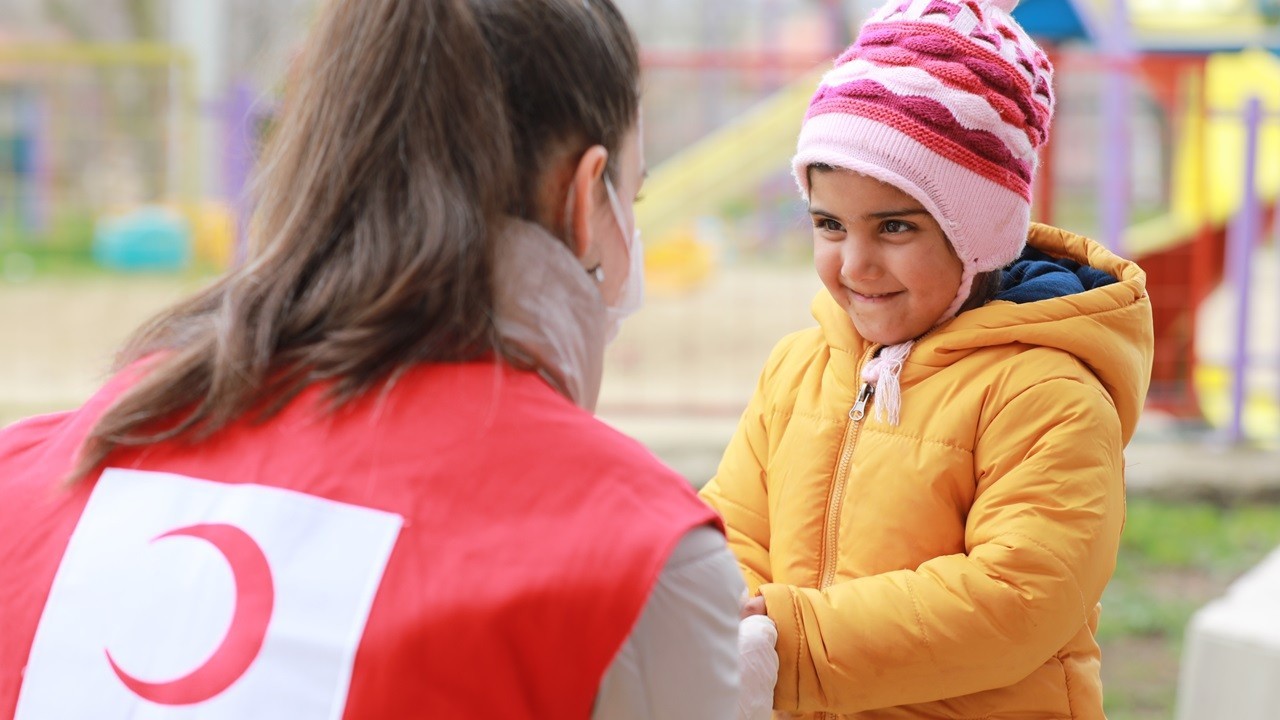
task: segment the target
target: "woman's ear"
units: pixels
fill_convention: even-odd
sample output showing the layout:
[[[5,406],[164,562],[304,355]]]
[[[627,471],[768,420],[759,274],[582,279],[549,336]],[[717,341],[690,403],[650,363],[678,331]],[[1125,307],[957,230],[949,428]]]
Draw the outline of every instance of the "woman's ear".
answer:
[[[569,193],[569,205],[566,210],[565,224],[570,228],[571,249],[578,258],[584,259],[590,251],[594,240],[591,227],[591,215],[595,204],[591,202],[596,183],[600,181],[607,165],[608,150],[603,145],[594,145],[585,151],[576,165],[570,182]]]

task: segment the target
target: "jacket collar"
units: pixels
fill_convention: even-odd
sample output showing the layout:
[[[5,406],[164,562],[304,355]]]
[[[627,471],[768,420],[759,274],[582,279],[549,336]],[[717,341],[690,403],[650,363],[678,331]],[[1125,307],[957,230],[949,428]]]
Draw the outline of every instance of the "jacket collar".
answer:
[[[538,224],[512,218],[502,234],[494,260],[495,323],[509,357],[538,371],[550,384],[581,408],[594,412],[601,384],[607,318],[604,302],[596,285],[567,247]]]

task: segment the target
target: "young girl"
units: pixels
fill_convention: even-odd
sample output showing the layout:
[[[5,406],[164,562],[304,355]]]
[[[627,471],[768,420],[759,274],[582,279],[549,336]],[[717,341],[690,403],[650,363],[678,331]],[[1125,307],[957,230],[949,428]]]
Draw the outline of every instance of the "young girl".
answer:
[[[873,15],[814,95],[799,138],[793,169],[812,216],[815,267],[826,288],[812,303],[819,327],[790,335],[776,346],[720,467],[701,494],[722,513],[752,596],[744,613],[765,613],[777,626],[778,669],[772,707],[807,718],[1102,719],[1097,628],[1100,596],[1113,570],[1124,513],[1123,453],[1144,401],[1153,349],[1151,316],[1142,270],[1085,238],[1029,221],[1032,175],[1053,111],[1051,64],[1008,14],[1013,7],[968,0],[893,0]]]
[[[81,408],[0,430],[0,719],[195,717],[208,719],[563,718],[614,720],[727,718],[736,711],[740,577],[713,512],[644,448],[593,417],[606,341],[639,299],[641,267],[631,205],[645,172],[639,137],[639,49],[611,0],[330,0],[309,39],[266,153],[249,257],[206,291],[163,314],[140,332],[122,356],[122,371]]]

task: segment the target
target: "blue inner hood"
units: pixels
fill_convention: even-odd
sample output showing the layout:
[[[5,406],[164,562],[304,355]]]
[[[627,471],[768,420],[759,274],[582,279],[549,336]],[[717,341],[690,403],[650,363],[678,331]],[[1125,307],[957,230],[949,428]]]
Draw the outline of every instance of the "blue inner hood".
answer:
[[[1069,296],[1115,283],[1116,279],[1105,272],[1072,260],[1056,258],[1027,245],[1019,258],[1003,270],[1000,290],[995,299],[1021,304]]]

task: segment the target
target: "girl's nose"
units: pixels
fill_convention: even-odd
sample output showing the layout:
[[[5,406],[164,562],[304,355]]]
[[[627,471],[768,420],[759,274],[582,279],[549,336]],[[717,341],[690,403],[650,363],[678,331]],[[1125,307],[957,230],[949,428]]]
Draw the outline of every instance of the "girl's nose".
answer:
[[[872,243],[860,239],[850,234],[843,244],[841,273],[847,280],[865,280],[877,278],[881,272],[879,259]]]

